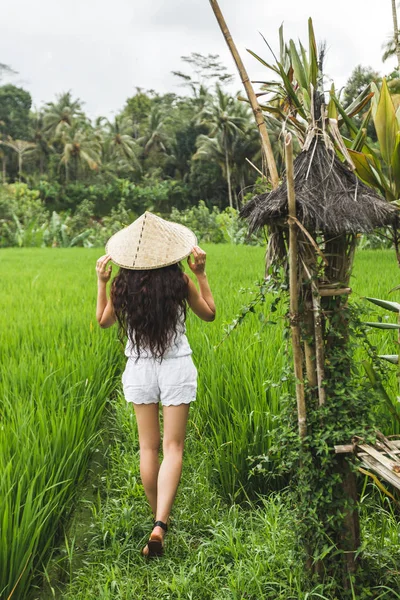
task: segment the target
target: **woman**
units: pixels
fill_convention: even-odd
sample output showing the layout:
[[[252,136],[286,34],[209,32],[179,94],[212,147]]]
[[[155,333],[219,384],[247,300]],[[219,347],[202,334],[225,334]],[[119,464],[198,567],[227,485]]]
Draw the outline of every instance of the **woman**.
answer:
[[[197,372],[191,357],[192,352],[185,334],[185,322],[187,305],[203,321],[215,320],[215,305],[205,272],[206,254],[196,245],[197,241],[193,233],[183,226],[165,221],[147,212],[130,226],[110,238],[106,248],[107,254],[97,261],[98,291],[96,317],[101,327],[108,328],[118,321],[121,333],[128,338],[124,354],[129,358],[122,378],[125,398],[134,405],[139,434],[141,479],[156,522],[148,542],[142,552],[144,556],[150,557],[162,555],[168,520],[181,476],[184,445],[189,406],[196,398]],[[160,430],[159,423],[159,401],[163,404],[163,461],[159,463]],[[111,276],[110,260],[121,267],[111,286],[110,297],[107,299],[106,286]],[[190,269],[197,278],[200,290],[183,271],[179,261],[187,257]]]

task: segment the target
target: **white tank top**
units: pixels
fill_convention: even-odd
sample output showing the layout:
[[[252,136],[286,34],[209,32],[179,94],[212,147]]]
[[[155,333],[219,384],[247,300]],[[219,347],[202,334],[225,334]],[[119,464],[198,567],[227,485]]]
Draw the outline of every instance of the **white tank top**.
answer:
[[[193,354],[193,353],[186,335],[186,327],[183,317],[179,321],[177,327],[177,333],[172,338],[171,344],[167,349],[164,355],[163,359],[172,358],[177,358]],[[135,346],[129,338],[128,339],[125,349],[125,355],[129,358],[137,358],[138,356]],[[140,358],[153,358],[153,356],[149,350],[144,347],[140,354]]]

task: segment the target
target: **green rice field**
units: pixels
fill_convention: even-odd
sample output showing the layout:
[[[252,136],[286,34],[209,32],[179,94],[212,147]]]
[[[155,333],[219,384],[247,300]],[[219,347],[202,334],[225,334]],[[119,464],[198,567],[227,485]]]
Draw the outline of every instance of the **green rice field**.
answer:
[[[142,599],[232,600],[329,598],[329,582],[314,585],[305,580],[302,565],[295,562],[293,549],[295,529],[286,497],[285,482],[273,477],[274,465],[270,464],[270,473],[256,474],[251,457],[266,455],[280,409],[280,395],[287,385],[281,379],[289,343],[284,339],[282,309],[269,316],[270,298],[260,312],[251,315],[220,345],[226,327],[256,292],[254,283],[263,276],[264,249],[255,247],[221,245],[204,247],[208,254],[207,274],[217,303],[217,321],[206,324],[189,315],[188,332],[200,378],[198,399],[191,410],[184,472],[167,541],[167,555],[160,564],[145,564],[139,552],[152,524],[139,479],[137,436],[132,410],[121,397],[120,374],[124,359],[116,328],[101,331],[95,320],[96,280],[95,263],[101,251],[92,249],[2,249],[0,307],[2,318],[0,336],[0,598],[9,600],[62,598],[79,600],[99,598]],[[369,570],[376,569],[374,588],[366,589],[364,598],[399,598],[400,531],[398,512],[365,481],[362,505],[363,547]],[[361,303],[364,295],[386,298],[400,277],[393,251],[363,251],[358,254],[352,285],[352,300]],[[371,340],[383,355],[396,353],[395,333],[373,330]],[[369,321],[385,313],[364,302]],[[396,424],[387,416],[385,433],[397,433]],[[393,397],[397,396],[395,376],[386,381]]]

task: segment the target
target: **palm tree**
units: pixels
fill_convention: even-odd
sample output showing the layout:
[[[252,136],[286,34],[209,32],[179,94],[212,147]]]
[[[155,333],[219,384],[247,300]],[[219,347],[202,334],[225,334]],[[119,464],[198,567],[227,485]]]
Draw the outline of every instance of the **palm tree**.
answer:
[[[0,143],[10,148],[15,151],[18,155],[18,162],[19,182],[21,182],[23,161],[23,155],[28,151],[36,147],[36,144],[29,142],[25,140],[14,140],[10,138],[8,141],[0,141]],[[4,171],[3,176],[4,178]]]
[[[248,126],[243,133],[243,135],[236,135],[233,141],[232,147],[233,177],[236,181],[240,189],[240,194],[243,195],[247,183],[254,182],[258,175],[248,161],[254,162],[261,160],[261,151],[258,132],[255,126]],[[236,193],[235,195],[237,208],[239,209],[239,203]],[[271,142],[274,141],[269,131]]]
[[[396,0],[391,0],[392,7],[393,29],[393,35],[390,35],[388,40],[383,46],[384,53],[382,57],[383,62],[395,55],[396,55],[398,62],[398,69],[400,69],[400,46],[399,33],[397,13]]]
[[[92,170],[97,170],[100,163],[101,144],[98,136],[89,131],[82,130],[76,125],[68,129],[65,129],[62,134],[61,141],[63,145],[63,150],[60,163],[65,166],[65,171],[66,181],[69,180],[70,167],[72,164],[75,174],[75,179],[77,180],[79,172],[82,167],[87,166]]]
[[[397,57],[398,63],[398,67],[400,70],[400,53],[399,32],[397,14],[396,0],[391,0],[392,6],[393,25],[394,27],[394,36],[395,52]]]
[[[218,138],[216,146],[220,145],[224,153],[224,171],[228,186],[229,205],[233,208],[232,185],[231,179],[232,157],[232,145],[235,137],[238,133],[242,134],[245,126],[248,120],[244,115],[243,111],[239,102],[235,102],[234,98],[229,95],[224,93],[218,85],[216,91],[216,98],[211,101],[200,113],[199,120],[199,125],[206,125],[209,129],[209,139]],[[215,145],[206,141],[207,136],[199,136],[199,140],[198,155],[205,154],[212,149]]]
[[[138,145],[131,134],[133,130],[132,120],[126,117],[120,116],[114,118],[114,122],[103,118],[98,119],[97,124],[100,127],[105,120],[105,130],[103,136],[104,140],[103,149],[105,160],[109,160],[113,161],[118,169],[126,171],[131,171],[135,168],[140,170],[141,166],[136,154]]]
[[[145,135],[138,139],[138,142],[144,147],[144,155],[146,156],[153,150],[165,153],[167,152],[167,147],[168,139],[164,129],[164,122],[161,110],[158,106],[154,106],[151,110],[148,119],[148,127]]]
[[[81,102],[79,99],[75,100],[72,99],[71,92],[67,92],[58,96],[56,102],[47,103],[44,115],[44,125],[46,133],[56,139],[60,137],[66,129],[70,128],[77,119],[81,121],[85,119],[81,106]]]
[[[50,143],[49,138],[44,129],[44,113],[41,111],[36,111],[32,116],[33,141],[35,142],[36,146],[35,154],[37,159],[39,162],[39,169],[40,175],[43,175],[46,162],[49,156],[54,149]]]

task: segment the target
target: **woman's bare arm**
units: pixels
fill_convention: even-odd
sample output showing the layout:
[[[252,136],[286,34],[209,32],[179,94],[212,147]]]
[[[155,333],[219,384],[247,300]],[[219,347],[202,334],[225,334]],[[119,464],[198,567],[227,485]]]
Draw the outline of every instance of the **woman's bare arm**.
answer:
[[[107,265],[111,259],[110,255],[106,255],[97,260],[96,266],[96,270],[98,278],[98,292],[97,297],[96,318],[101,328],[107,328],[112,326],[117,320],[114,311],[111,298],[107,299],[107,284],[111,276],[111,266],[106,270]]]
[[[196,276],[200,288],[198,291],[192,280],[188,278],[189,293],[188,298],[189,306],[198,317],[205,321],[211,322],[215,319],[216,309],[214,300],[207,278],[205,271],[206,258],[206,254],[200,247],[196,246],[192,252],[195,260],[194,264],[188,257],[188,264],[190,269]]]

